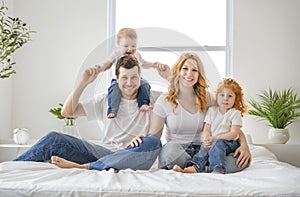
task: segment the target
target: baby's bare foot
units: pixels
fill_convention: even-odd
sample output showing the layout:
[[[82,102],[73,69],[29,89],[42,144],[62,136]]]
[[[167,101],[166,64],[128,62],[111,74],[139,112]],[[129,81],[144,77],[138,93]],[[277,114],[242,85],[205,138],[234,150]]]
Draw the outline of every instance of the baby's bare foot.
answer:
[[[108,114],[107,117],[109,119],[115,118],[115,113],[112,112]]]
[[[141,109],[139,110],[143,112],[152,110],[154,108],[150,105],[143,105],[139,108]]]

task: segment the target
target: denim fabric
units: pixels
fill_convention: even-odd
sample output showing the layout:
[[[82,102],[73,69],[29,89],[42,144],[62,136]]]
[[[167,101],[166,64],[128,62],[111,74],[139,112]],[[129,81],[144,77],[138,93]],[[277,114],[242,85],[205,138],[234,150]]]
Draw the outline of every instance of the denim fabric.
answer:
[[[196,169],[198,172],[202,172],[207,164],[209,165],[208,172],[213,172],[215,171],[220,172],[224,174],[227,173],[226,168],[227,164],[226,163],[226,157],[229,153],[233,153],[239,146],[238,142],[236,141],[218,140],[212,143],[212,147],[210,148],[201,147],[200,151],[195,155],[194,156],[191,162],[195,165]]]
[[[113,79],[112,78],[110,87],[108,89],[108,106],[107,115],[112,112],[115,114],[116,117],[118,111],[121,100],[122,94],[118,85],[116,79]],[[142,105],[149,105],[150,103],[150,91],[151,87],[147,81],[142,78],[141,78],[140,82],[140,86],[138,90],[137,100],[139,109]]]
[[[199,151],[201,144],[199,143],[181,144],[174,142],[170,141],[163,146],[161,151],[159,155],[159,162],[158,166],[159,168],[168,169],[172,169],[175,164],[179,165],[182,168],[192,165],[191,161],[195,154]],[[237,157],[233,157],[233,153],[231,153],[226,156],[226,161],[227,163],[226,168],[226,172],[229,173],[239,172],[240,171],[247,167],[238,167],[237,168],[236,163],[238,156]]]
[[[218,140],[214,142],[213,142],[212,146],[209,151],[208,153],[209,157],[208,156],[209,168],[209,172],[217,171],[218,172],[225,173],[223,174],[227,173],[226,168],[226,155],[230,153],[233,153],[239,146],[238,142],[233,140],[232,141],[222,140]]]
[[[58,156],[63,158],[77,163],[82,164],[97,160],[99,158],[109,154],[112,154],[113,152],[101,146],[94,144],[88,142],[75,137],[58,132],[49,132],[36,143],[29,149],[14,160],[15,161],[46,161],[51,159],[51,156]]]
[[[117,79],[113,79],[112,78],[110,87],[108,89],[108,106],[107,115],[113,112],[115,115],[116,116],[118,111],[121,100],[122,94],[116,80]]]
[[[208,161],[209,153],[208,155],[209,149],[210,148],[205,148],[203,145],[200,150],[195,154],[193,158],[190,162],[192,164],[194,164],[197,171],[198,172],[203,172],[206,165],[208,165]]]
[[[135,170],[147,170],[151,168],[157,157],[162,147],[160,139],[155,135],[149,135],[142,138],[142,143],[137,146],[133,147],[129,146],[128,148],[122,149],[112,154],[103,157],[94,162],[89,163],[89,169],[103,170],[107,170],[111,168],[117,169],[117,170],[129,168]]]
[[[123,169],[130,168],[134,170],[146,170],[150,168],[156,159],[161,149],[161,143],[159,138],[155,135],[150,135],[143,138],[143,142],[140,146],[132,148],[132,147],[113,152],[101,146],[87,142],[83,140],[58,132],[50,132],[42,138],[33,146],[13,161],[46,161],[51,159],[51,156],[58,156],[63,158],[80,164],[89,163],[89,169],[106,170],[113,168],[118,170]]]
[[[139,108],[143,105],[149,105],[150,103],[150,91],[151,87],[147,81],[142,78],[141,78],[140,82],[140,86],[138,90],[137,101],[138,102],[138,106]]]
[[[186,149],[189,152],[193,152],[192,147],[189,147],[189,144],[179,144],[175,142],[170,141],[163,146],[161,151],[159,155],[159,159],[158,168],[167,169],[172,169],[175,164],[179,165],[182,169],[183,168],[186,166],[187,161],[191,160],[191,155],[187,153]]]

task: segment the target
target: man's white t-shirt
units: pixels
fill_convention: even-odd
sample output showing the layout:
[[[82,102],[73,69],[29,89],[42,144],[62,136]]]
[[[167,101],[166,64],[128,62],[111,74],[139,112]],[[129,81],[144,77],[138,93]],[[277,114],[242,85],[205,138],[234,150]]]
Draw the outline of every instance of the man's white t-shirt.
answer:
[[[148,130],[149,122],[149,112],[140,112],[138,107],[137,100],[129,100],[122,98],[121,100],[117,117],[110,119],[107,118],[108,99],[106,93],[102,93],[92,98],[82,101],[83,108],[86,114],[87,120],[97,120],[99,126],[100,144],[109,149],[113,151],[126,147],[131,141],[133,137],[143,134],[147,134]],[[152,103],[153,103],[161,93],[152,91],[150,99]]]

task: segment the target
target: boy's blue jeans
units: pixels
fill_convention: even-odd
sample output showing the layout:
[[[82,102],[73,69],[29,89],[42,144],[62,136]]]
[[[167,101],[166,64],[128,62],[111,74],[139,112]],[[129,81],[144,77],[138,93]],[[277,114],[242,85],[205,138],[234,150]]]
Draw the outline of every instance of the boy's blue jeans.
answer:
[[[116,79],[113,79],[112,78],[110,87],[108,89],[108,106],[107,115],[113,112],[115,115],[116,116],[118,111],[121,100],[122,94],[117,82]],[[142,105],[149,105],[150,103],[150,91],[151,87],[147,81],[142,78],[141,77],[140,83],[140,87],[138,88],[138,92],[137,99],[139,109]]]
[[[196,169],[198,172],[202,172],[207,164],[208,166],[209,164],[208,172],[215,172],[213,171],[219,172],[224,174],[227,173],[226,168],[227,164],[226,161],[226,157],[229,153],[233,153],[239,146],[238,142],[233,140],[229,141],[225,140],[218,140],[213,142],[211,148],[206,148],[202,145],[200,151],[194,155],[193,160],[192,158],[191,163],[195,165]]]
[[[132,147],[128,147],[115,152],[109,150],[103,147],[72,136],[57,132],[50,132],[39,140],[38,142],[29,149],[14,160],[15,161],[47,161],[51,159],[51,156],[58,156],[67,160],[82,164],[88,163],[91,170],[108,170],[111,168],[118,170],[129,168],[135,170],[148,170],[155,161],[161,149],[161,143],[159,138],[155,135],[149,135],[143,138],[142,146]]]

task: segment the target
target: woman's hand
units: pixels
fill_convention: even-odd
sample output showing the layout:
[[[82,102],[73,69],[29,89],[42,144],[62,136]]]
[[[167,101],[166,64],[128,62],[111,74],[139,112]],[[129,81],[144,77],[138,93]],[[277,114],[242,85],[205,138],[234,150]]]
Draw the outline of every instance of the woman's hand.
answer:
[[[238,148],[237,148],[234,154],[234,157],[238,156],[239,153],[239,156],[236,162],[236,165],[239,167],[244,167],[248,165],[250,165],[251,161],[251,154],[248,146],[247,145],[245,146],[246,145],[242,145]]]
[[[144,135],[139,135],[141,136],[137,136],[132,139],[131,142],[127,147],[132,146],[130,147],[135,147],[139,146],[139,142],[141,145],[142,141],[142,138],[146,136]]]
[[[168,65],[164,64],[157,63],[157,64],[156,68],[160,76],[165,79],[168,80],[168,79],[171,74],[170,67]]]

